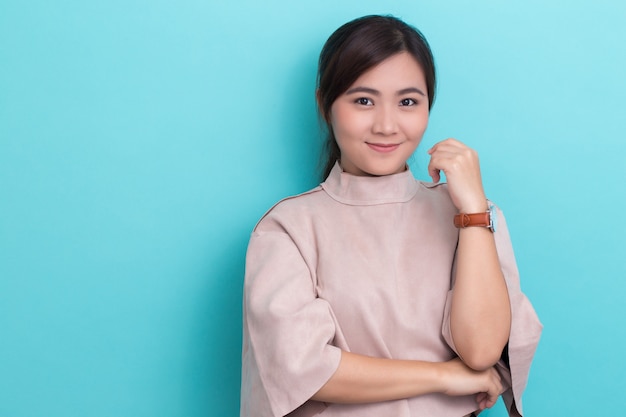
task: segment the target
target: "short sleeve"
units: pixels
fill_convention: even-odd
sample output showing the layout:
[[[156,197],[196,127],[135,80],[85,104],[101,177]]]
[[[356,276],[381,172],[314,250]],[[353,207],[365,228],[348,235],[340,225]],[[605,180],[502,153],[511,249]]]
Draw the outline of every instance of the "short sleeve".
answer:
[[[521,292],[519,274],[506,222],[502,212],[498,209],[498,227],[494,235],[499,260],[508,290],[511,307],[511,334],[503,358],[496,366],[503,377],[503,381],[508,388],[502,396],[511,417],[522,416],[522,395],[527,383],[531,364],[542,330],[542,326],[530,302],[525,295]],[[456,352],[450,329],[450,305],[453,289],[448,294],[446,302],[442,334],[449,346]]]
[[[341,355],[340,350],[330,344],[335,335],[336,321],[329,304],[324,300],[317,297],[311,272],[300,250],[287,233],[273,231],[269,232],[256,232],[252,235],[247,253],[244,292],[244,337],[242,381],[242,416],[285,416],[308,401],[331,377],[338,367]]]

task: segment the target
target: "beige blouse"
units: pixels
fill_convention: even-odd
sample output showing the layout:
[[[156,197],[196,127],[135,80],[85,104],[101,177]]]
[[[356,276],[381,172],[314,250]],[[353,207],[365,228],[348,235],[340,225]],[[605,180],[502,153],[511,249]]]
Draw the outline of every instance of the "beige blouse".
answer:
[[[459,234],[452,221],[456,210],[450,199],[446,185],[425,183],[415,180],[410,171],[383,177],[361,177],[344,173],[337,164],[325,182],[309,192],[280,201],[260,221],[252,233],[247,253],[244,295],[244,322],[241,403],[241,417],[289,416],[298,417],[318,416],[329,417],[348,416],[371,417],[463,416],[476,410],[475,396],[452,397],[441,394],[429,394],[402,400],[358,405],[328,404],[309,400],[337,370],[342,350],[376,357],[441,362],[456,357],[449,329],[449,302],[453,288],[451,276]],[[522,410],[522,395],[542,327],[531,305],[520,289],[518,273],[505,221],[498,210],[498,227],[495,237],[500,262],[508,287],[512,311],[512,328],[508,348],[508,366],[503,359],[498,365],[507,389],[503,397],[512,417]]]

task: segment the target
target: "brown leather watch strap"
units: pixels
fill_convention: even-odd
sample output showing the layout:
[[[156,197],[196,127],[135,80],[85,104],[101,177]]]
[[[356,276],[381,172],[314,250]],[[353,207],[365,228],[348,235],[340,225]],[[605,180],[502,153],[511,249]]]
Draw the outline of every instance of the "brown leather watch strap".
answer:
[[[473,226],[489,227],[490,223],[490,216],[489,212],[484,212],[482,213],[477,213],[471,214],[461,213],[454,216],[454,225],[458,228],[472,227]]]

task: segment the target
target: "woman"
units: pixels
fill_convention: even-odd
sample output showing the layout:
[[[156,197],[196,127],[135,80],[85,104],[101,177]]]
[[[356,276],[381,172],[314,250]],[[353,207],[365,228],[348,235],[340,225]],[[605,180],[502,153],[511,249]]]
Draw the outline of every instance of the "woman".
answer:
[[[432,56],[425,38],[415,29],[393,17],[367,16],[345,24],[329,37],[320,55],[317,97],[320,112],[328,127],[326,180],[312,191],[280,201],[260,220],[251,236],[246,263],[241,416],[466,416],[492,406],[502,392],[510,415],[522,415],[521,394],[525,387],[530,363],[542,328],[529,302],[520,291],[517,270],[504,218],[485,198],[476,152],[454,139],[443,140],[428,151],[431,157],[428,169],[435,183],[416,182],[406,164],[425,132],[435,92],[435,74]],[[441,170],[446,174],[448,184],[439,183]]]

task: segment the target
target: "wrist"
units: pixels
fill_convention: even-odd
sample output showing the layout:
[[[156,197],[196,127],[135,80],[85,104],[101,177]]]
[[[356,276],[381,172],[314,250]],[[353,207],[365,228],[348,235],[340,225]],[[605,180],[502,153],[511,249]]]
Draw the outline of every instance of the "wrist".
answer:
[[[438,363],[432,363],[433,367],[433,384],[434,392],[438,393],[442,393],[446,394],[449,390],[448,385],[451,369],[450,371],[451,362],[440,362]]]
[[[495,232],[497,227],[497,216],[495,207],[491,204],[487,204],[487,209],[484,211],[470,213],[466,212],[462,212],[454,216],[453,221],[454,225],[458,228],[463,229],[468,227],[477,226],[488,228],[491,232]]]
[[[479,200],[465,204],[459,206],[458,209],[459,213],[463,213],[467,214],[487,212],[488,208],[488,203],[486,198],[483,199]]]

